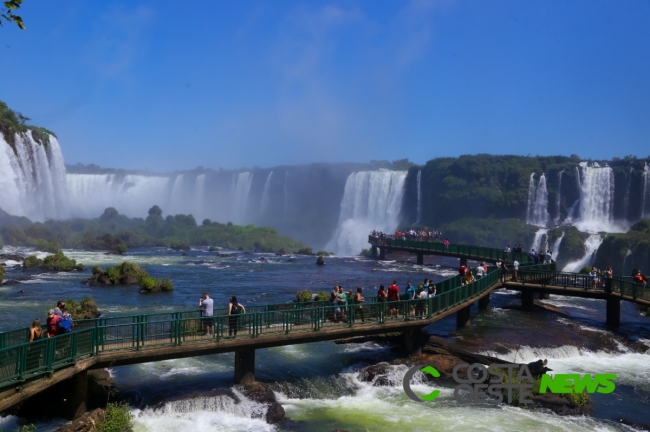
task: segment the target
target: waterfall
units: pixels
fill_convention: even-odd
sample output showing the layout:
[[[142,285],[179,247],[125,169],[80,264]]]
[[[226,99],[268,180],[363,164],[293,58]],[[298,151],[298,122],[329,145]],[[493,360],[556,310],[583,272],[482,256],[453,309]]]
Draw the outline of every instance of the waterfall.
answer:
[[[58,141],[55,137],[50,135],[50,142],[46,145],[40,145],[33,138],[30,130],[24,134],[15,134],[15,153],[5,140],[4,136],[0,133],[0,207],[8,213],[19,216],[25,216],[33,220],[42,221],[46,219],[60,219],[68,216],[68,200],[65,179],[65,168],[63,158]]]
[[[546,185],[546,178],[543,173],[540,177],[539,182],[536,186],[534,177],[535,173],[532,173],[530,177],[528,195],[528,200],[527,223],[532,225],[543,226],[547,226],[549,218],[548,209],[548,193]]]
[[[628,249],[624,258],[622,267],[620,271],[621,275],[629,274],[632,272],[626,272],[626,263],[628,259],[628,257],[632,255],[632,251],[630,247],[628,247]]]
[[[195,220],[200,224],[204,217],[204,212],[203,210],[205,197],[204,196],[206,174],[201,174],[196,177],[195,183],[195,189],[194,206],[195,210],[194,212]]]
[[[625,194],[624,199],[624,208],[625,210],[624,217],[626,220],[629,216],[629,210],[630,192],[632,180],[632,177],[634,169],[633,167],[630,167],[630,170],[628,171],[627,178],[627,182]]]
[[[253,174],[249,172],[241,172],[243,173],[233,174],[232,189],[232,214],[231,218],[233,223],[243,225],[247,221],[251,219],[250,215],[248,213],[248,199],[251,187],[252,186]]]
[[[273,175],[273,170],[268,175],[264,187],[260,207],[260,214],[264,214],[268,212],[270,203],[270,187],[271,179]]]
[[[562,177],[564,170],[561,170],[558,174],[558,184],[556,202],[556,217],[554,223],[556,226],[560,225],[561,215],[561,195]]]
[[[381,170],[351,173],[347,179],[341,204],[338,227],[333,237],[325,248],[340,255],[349,255],[358,254],[367,244],[367,237],[370,231],[377,230],[387,233],[391,233],[398,227],[406,175],[406,171],[396,171]]]
[[[649,173],[649,167],[647,163],[645,163],[643,174],[643,192],[642,196],[641,215],[642,219],[650,216],[650,212],[646,212],[647,196],[649,192],[649,182],[650,178]]]
[[[553,244],[552,251],[552,256],[553,260],[557,261],[558,258],[560,245],[563,238],[565,234],[564,230],[561,235],[557,238]]]
[[[582,231],[597,232],[602,231],[613,232],[622,230],[613,226],[614,171],[609,167],[601,167],[596,163],[589,167],[585,161],[580,164],[581,171],[580,206],[579,208],[580,212],[579,220],[576,226]]]
[[[586,251],[584,256],[578,260],[568,263],[563,269],[564,272],[579,272],[583,267],[588,266],[592,264],[595,257],[595,254],[601,244],[603,240],[599,234],[591,234],[587,239],[585,243],[585,247]]]
[[[545,252],[548,250],[548,229],[539,229],[536,233],[532,244],[530,249],[535,249],[536,252],[542,251]]]
[[[417,177],[417,218],[416,223],[419,224],[422,220],[422,198],[421,177],[421,170],[418,170]]]
[[[174,180],[170,196],[170,209],[163,209],[173,213],[178,213],[183,211],[183,203],[185,195],[183,189],[183,183],[184,175],[179,173]]]

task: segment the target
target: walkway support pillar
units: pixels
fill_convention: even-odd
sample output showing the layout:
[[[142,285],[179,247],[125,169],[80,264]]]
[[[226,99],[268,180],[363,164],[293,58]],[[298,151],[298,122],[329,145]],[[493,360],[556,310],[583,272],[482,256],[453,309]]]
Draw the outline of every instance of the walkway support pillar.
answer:
[[[422,253],[417,253],[417,264],[419,265],[423,265],[424,263],[424,254]]]
[[[550,299],[550,294],[546,293],[539,293],[539,299],[543,300],[548,299]]]
[[[522,309],[526,310],[530,310],[529,311],[534,309],[534,292],[530,290],[522,290]]]
[[[471,305],[469,305],[461,309],[456,312],[457,323],[457,327],[460,328],[465,327],[470,325],[470,309]]]
[[[480,298],[478,302],[478,306],[479,310],[484,310],[489,308],[490,302],[490,295],[489,293],[484,296],[485,297]]]
[[[464,266],[467,267],[468,262],[467,258],[460,258],[460,266]]]
[[[620,298],[610,297],[607,299],[606,314],[606,322],[609,326],[616,327],[620,326]]]
[[[384,247],[380,247],[379,250],[379,259],[381,260],[385,260],[386,258],[386,248]]]
[[[422,347],[425,342],[421,331],[423,327],[412,327],[403,331],[402,335],[403,339],[403,348],[406,354],[410,356],[420,355],[422,352]]]
[[[377,257],[378,259],[378,253],[377,246],[373,245],[372,244],[371,251],[372,257],[376,259]]]
[[[235,384],[247,384],[255,382],[254,372],[255,358],[255,349],[247,348],[245,349],[240,349],[235,351],[235,359],[234,380]]]

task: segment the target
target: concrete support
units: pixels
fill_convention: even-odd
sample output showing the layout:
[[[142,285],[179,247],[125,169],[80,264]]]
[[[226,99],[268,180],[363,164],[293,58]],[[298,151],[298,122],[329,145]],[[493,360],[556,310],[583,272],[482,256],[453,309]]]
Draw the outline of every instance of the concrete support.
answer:
[[[423,265],[424,263],[424,254],[422,253],[417,253],[417,264],[419,265]]]
[[[550,294],[546,293],[539,293],[539,299],[541,300],[550,299]]]
[[[255,382],[254,372],[255,366],[255,349],[240,349],[235,351],[235,363],[234,378],[235,384],[247,384]]]
[[[530,290],[523,290],[522,293],[522,309],[527,310],[533,310],[534,306],[534,292]]]
[[[611,297],[607,299],[606,314],[606,323],[611,326],[616,327],[620,326],[620,298]]]
[[[371,248],[372,257],[376,259],[377,257],[378,259],[378,253],[377,246],[373,245]]]
[[[57,386],[60,390],[59,396],[60,412],[66,419],[75,419],[84,414],[87,410],[87,398],[88,394],[87,375],[87,371],[83,371]]]
[[[425,342],[421,331],[423,327],[416,327],[407,329],[402,333],[403,341],[403,348],[406,354],[410,356],[418,355],[422,353],[422,347]]]
[[[465,327],[470,325],[470,305],[467,306],[461,309],[456,312],[457,323],[457,327],[460,328]]]
[[[460,258],[460,266],[464,266],[467,267],[468,262],[467,258]]]
[[[490,295],[488,292],[488,294],[481,298],[478,302],[478,306],[479,310],[484,310],[489,308],[490,302]]]
[[[385,260],[386,258],[386,248],[384,247],[380,247],[379,250],[379,259],[381,260]]]

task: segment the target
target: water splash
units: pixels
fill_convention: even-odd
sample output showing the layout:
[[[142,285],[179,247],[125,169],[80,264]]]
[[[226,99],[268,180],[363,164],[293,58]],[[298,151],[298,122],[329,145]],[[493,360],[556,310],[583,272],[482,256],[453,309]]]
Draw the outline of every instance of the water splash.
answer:
[[[620,232],[622,229],[614,225],[613,210],[614,188],[614,173],[611,167],[601,167],[596,161],[590,166],[585,162],[580,162],[581,183],[580,194],[579,221],[575,224],[581,231],[596,232],[602,231],[611,232]]]
[[[562,182],[562,178],[564,171],[565,170],[561,170],[558,174],[558,184],[556,202],[556,216],[554,222],[556,226],[560,225],[561,215],[561,194]]]
[[[548,236],[547,234],[549,230],[547,229],[539,229],[536,233],[532,244],[530,249],[535,249],[536,252],[541,251],[546,252],[548,249]]]
[[[242,172],[237,174],[233,174],[232,185],[232,214],[231,219],[233,223],[240,224],[245,224],[246,221],[250,219],[248,213],[248,199],[251,187],[252,186],[253,174],[249,172]]]
[[[553,260],[557,261],[559,253],[559,249],[563,238],[565,234],[564,230],[561,235],[557,238],[553,244],[552,252],[552,256]]]
[[[564,272],[579,272],[583,268],[592,264],[595,257],[595,254],[604,239],[598,234],[591,234],[587,239],[585,243],[585,255],[578,260],[568,263],[563,269]]]
[[[532,173],[529,181],[528,200],[527,223],[538,226],[547,226],[549,218],[548,209],[548,194],[545,174],[541,175],[538,183],[535,182],[535,173]]]
[[[389,233],[393,232],[397,228],[400,215],[406,175],[406,171],[395,171],[381,170],[352,173],[348,176],[341,205],[338,227],[332,239],[327,245],[325,249],[333,251],[340,255],[350,255],[357,254],[366,246],[368,233],[374,229]]]

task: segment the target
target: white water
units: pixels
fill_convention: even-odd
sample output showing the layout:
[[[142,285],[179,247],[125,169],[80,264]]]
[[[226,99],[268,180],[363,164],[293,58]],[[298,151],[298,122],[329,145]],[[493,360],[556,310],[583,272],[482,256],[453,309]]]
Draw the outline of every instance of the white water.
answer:
[[[170,200],[173,207],[168,210],[172,213],[176,214],[182,212],[178,207],[177,203],[180,203],[183,199],[184,195],[183,190],[183,185],[184,175],[182,174],[178,174],[175,179],[172,187],[171,196]]]
[[[591,167],[585,162],[580,162],[580,175],[581,179],[580,190],[580,196],[579,219],[575,225],[580,231],[595,232],[622,232],[624,229],[615,225],[613,215],[614,183],[614,175],[613,170],[609,167],[600,167],[597,163],[593,163]]]
[[[416,223],[420,223],[422,220],[422,198],[421,177],[421,170],[418,170],[417,179],[417,218]]]
[[[50,136],[50,144],[45,148],[34,141],[30,130],[23,136],[16,134],[15,139],[16,155],[0,132],[0,207],[5,211],[13,215],[25,216],[33,220],[42,221],[46,219],[61,219],[69,216],[68,209],[68,199],[65,181],[65,168],[62,155],[58,141],[54,136]]]
[[[201,223],[205,215],[204,213],[203,206],[205,199],[204,195],[206,174],[201,174],[197,176],[195,183],[195,193],[193,210],[194,208],[195,210],[193,213],[198,223]]]
[[[531,249],[533,249],[537,252],[541,251],[546,252],[548,249],[548,229],[542,229],[544,228],[538,230],[535,234],[532,245],[531,244]]]
[[[273,170],[268,175],[264,187],[260,207],[260,214],[268,213],[270,202],[270,187],[271,179],[273,175]]]
[[[367,244],[367,238],[370,231],[375,230],[391,233],[398,227],[406,175],[406,171],[396,171],[380,170],[351,173],[348,177],[341,204],[338,227],[332,239],[326,246],[326,250],[333,251],[339,255],[357,255]]]
[[[547,226],[549,220],[548,205],[548,194],[545,174],[541,175],[538,183],[536,184],[534,177],[536,173],[532,173],[530,177],[528,196],[528,200],[527,223],[530,224],[544,227]]]
[[[561,216],[561,193],[562,181],[562,177],[564,170],[563,170],[558,173],[558,184],[556,200],[556,216],[554,222],[556,226],[560,224]]]
[[[231,221],[234,223],[243,225],[247,221],[251,219],[250,215],[248,213],[248,200],[253,178],[253,174],[249,172],[242,172],[237,174],[233,174],[232,187],[232,206]]]
[[[561,242],[565,234],[564,230],[559,238],[558,236],[553,245],[552,252],[552,259],[556,261],[557,261],[559,253],[559,250]]]
[[[604,239],[598,234],[591,234],[587,239],[585,243],[586,252],[584,256],[579,260],[568,263],[563,269],[564,272],[576,272],[580,271],[583,267],[591,265],[595,256],[595,254]]]

